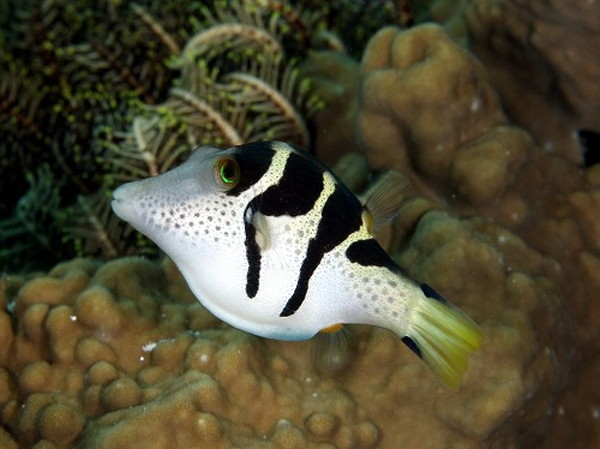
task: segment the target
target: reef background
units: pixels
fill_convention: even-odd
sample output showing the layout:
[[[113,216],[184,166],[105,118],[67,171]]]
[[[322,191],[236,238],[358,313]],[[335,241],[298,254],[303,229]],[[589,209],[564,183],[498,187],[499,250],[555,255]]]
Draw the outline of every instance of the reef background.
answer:
[[[600,62],[590,54],[600,46],[600,5],[596,2],[450,0],[427,2],[335,2],[325,11],[308,2],[234,2],[235,8],[202,9],[197,2],[86,3],[50,2],[2,2],[0,107],[2,203],[0,233],[4,275],[0,281],[0,446],[8,448],[230,447],[411,448],[458,446],[468,448],[588,448],[600,445],[600,309],[600,166],[597,162],[600,127]],[[375,187],[386,176],[397,176],[412,184],[419,195],[409,198],[400,218],[380,231],[379,239],[409,273],[439,290],[481,324],[485,337],[482,350],[471,358],[466,380],[458,392],[447,391],[388,331],[355,325],[351,365],[336,373],[320,374],[310,364],[311,343],[276,342],[249,336],[216,320],[195,300],[170,260],[120,256],[157,255],[151,246],[112,218],[105,206],[111,187],[125,180],[166,170],[204,139],[230,145],[237,134],[243,140],[282,138],[305,143],[358,192]],[[203,44],[206,30],[252,27],[255,39],[240,31],[232,48],[222,39]],[[240,71],[266,82],[271,88],[242,95]],[[64,261],[76,255],[85,256],[44,268],[49,253]]]

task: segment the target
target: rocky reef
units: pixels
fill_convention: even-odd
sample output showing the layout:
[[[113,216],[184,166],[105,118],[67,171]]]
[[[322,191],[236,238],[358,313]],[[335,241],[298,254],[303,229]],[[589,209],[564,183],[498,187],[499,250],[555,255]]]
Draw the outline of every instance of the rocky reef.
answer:
[[[591,55],[600,43],[598,7],[595,1],[577,0],[571,2],[510,0],[491,1],[439,0],[432,2],[428,17],[443,24],[454,37],[464,42],[485,65],[512,121],[527,130],[539,145],[548,152],[556,152],[578,161],[581,155],[581,140],[589,140],[591,132],[596,143],[600,132],[599,105],[600,87],[597,82],[600,72],[600,62]],[[593,160],[598,161],[597,148]]]
[[[45,273],[2,276],[0,287],[0,446],[8,448],[189,448],[413,448],[432,447],[497,448],[589,448],[600,444],[599,330],[600,252],[600,164],[589,164],[577,131],[600,132],[593,106],[600,104],[600,95],[588,82],[594,61],[576,57],[568,63],[551,56],[549,46],[544,65],[532,56],[531,42],[489,37],[493,34],[508,36],[520,17],[525,23],[556,24],[551,30],[540,25],[540,36],[561,36],[578,23],[573,14],[554,22],[556,2],[539,1],[525,11],[520,1],[494,2],[495,8],[515,14],[495,14],[490,1],[434,1],[430,14],[446,26],[427,23],[404,29],[385,26],[371,37],[359,62],[341,50],[312,52],[298,68],[312,83],[312,93],[327,105],[313,115],[314,147],[318,155],[335,165],[338,175],[357,191],[372,188],[390,171],[407,179],[418,193],[408,201],[399,218],[379,231],[379,238],[394,257],[411,275],[444,293],[481,325],[485,337],[481,351],[472,356],[466,378],[458,392],[446,390],[390,331],[353,325],[354,351],[350,365],[338,373],[322,374],[311,365],[311,342],[277,342],[250,336],[216,320],[198,303],[171,262],[132,257],[103,262],[82,258],[62,263]],[[538,76],[525,77],[517,61],[527,60],[528,72],[560,81],[569,106],[552,100]],[[584,35],[598,39],[598,4],[580,2],[588,20]],[[560,54],[579,55],[580,33],[573,46],[564,40]]]

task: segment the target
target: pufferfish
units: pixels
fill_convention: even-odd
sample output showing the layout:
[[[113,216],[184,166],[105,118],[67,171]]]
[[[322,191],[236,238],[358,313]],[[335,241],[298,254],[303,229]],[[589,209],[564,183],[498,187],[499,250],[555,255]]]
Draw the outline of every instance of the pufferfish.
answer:
[[[319,333],[335,331],[345,324],[367,324],[390,329],[450,387],[457,388],[467,367],[467,354],[479,348],[481,334],[476,324],[429,286],[411,279],[391,258],[373,237],[371,214],[353,193],[321,162],[308,152],[283,142],[257,142],[232,147],[224,150],[209,146],[197,148],[182,165],[155,177],[127,183],[114,190],[112,208],[116,214],[155,242],[176,264],[194,294],[211,313],[232,326],[261,337],[283,340],[307,340]]]

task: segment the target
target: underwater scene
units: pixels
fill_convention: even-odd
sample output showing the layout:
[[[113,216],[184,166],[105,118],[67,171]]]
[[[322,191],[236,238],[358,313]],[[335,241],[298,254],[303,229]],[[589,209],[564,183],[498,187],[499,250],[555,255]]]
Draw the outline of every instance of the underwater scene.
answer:
[[[179,0],[0,0],[0,448],[68,449],[161,448],[261,449],[600,448],[600,57],[600,2],[533,0]]]

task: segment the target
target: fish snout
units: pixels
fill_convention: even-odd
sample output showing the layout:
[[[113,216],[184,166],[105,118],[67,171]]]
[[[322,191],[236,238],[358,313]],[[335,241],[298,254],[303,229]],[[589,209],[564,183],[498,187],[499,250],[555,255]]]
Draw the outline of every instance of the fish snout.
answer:
[[[130,182],[120,186],[113,191],[111,205],[113,212],[120,218],[131,223],[135,219],[135,215],[136,194],[139,189],[135,184],[138,182]]]

